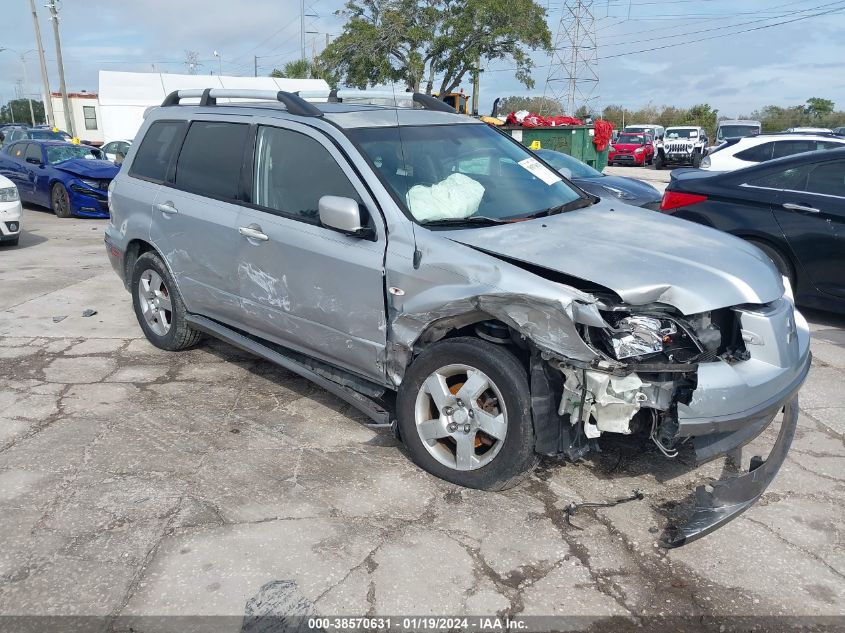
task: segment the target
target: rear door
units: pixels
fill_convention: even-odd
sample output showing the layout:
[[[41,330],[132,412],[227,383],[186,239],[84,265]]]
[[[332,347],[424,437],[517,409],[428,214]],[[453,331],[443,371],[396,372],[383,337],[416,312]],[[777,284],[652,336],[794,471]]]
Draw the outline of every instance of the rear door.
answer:
[[[259,126],[255,138],[251,174],[247,181],[249,202],[241,208],[237,224],[240,234],[236,268],[243,305],[244,328],[265,338],[380,382],[384,380],[383,353],[386,342],[386,320],[383,264],[387,237],[378,207],[345,156],[327,137],[310,127],[292,121],[276,126]],[[372,239],[350,236],[322,226],[318,214],[319,199],[327,194],[357,200],[375,234]]]
[[[8,146],[4,154],[3,167],[2,174],[11,180],[16,186],[22,198],[29,200],[25,184],[26,178],[26,164],[25,160],[28,143],[16,143]]]
[[[845,298],[845,159],[810,164],[799,168],[781,192],[775,211],[775,216],[790,246],[805,272],[819,291]]]
[[[245,146],[250,128],[249,123],[225,121],[210,117],[206,120],[196,120],[190,123],[175,164],[171,164],[166,178],[156,196],[153,206],[150,235],[153,242],[165,258],[189,311],[225,322],[238,324],[240,320],[240,307],[237,277],[237,250],[241,243],[235,226],[238,214],[240,180]]]
[[[22,184],[23,191],[19,185],[19,192],[27,199],[39,205],[49,206],[50,201],[48,168],[46,162],[46,157],[43,146],[38,143],[28,143],[25,153],[24,176]]]

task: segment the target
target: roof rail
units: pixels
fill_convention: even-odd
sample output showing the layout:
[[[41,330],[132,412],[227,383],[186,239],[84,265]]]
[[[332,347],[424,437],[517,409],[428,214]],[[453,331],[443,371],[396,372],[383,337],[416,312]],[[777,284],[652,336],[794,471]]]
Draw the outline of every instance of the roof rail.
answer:
[[[246,89],[237,89],[208,88],[198,89],[179,90],[169,93],[160,106],[166,107],[179,105],[182,99],[191,98],[199,98],[201,106],[212,106],[217,105],[217,99],[222,98],[266,100],[282,102],[289,113],[300,116],[320,117],[324,114],[316,107],[297,94],[285,91]]]
[[[328,103],[352,102],[367,103],[378,105],[386,105],[377,102],[389,102],[398,108],[400,102],[410,102],[417,105],[423,109],[454,113],[457,111],[443,101],[433,96],[415,92],[403,92],[345,89],[333,89],[328,92],[324,91],[298,91],[299,97],[327,99]]]

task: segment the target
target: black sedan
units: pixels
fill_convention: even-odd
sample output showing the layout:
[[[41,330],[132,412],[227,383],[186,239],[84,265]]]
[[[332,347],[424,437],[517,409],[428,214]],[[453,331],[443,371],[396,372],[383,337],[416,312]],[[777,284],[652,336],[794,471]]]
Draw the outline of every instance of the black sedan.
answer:
[[[571,156],[557,151],[540,149],[534,152],[568,179],[585,191],[601,198],[605,198],[610,195],[629,204],[658,211],[661,200],[661,194],[656,188],[644,182],[631,178],[605,175]]]
[[[660,210],[679,217],[726,231],[753,243],[769,256],[784,276],[790,278],[797,304],[845,313],[845,148],[804,153],[770,161],[734,172],[710,172],[695,170],[675,170],[664,196]]]

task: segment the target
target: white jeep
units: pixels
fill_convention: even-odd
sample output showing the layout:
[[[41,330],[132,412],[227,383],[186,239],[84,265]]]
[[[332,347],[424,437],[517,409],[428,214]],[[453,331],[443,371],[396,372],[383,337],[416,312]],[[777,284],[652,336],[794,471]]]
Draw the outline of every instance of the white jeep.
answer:
[[[655,169],[662,169],[667,165],[691,165],[697,169],[707,152],[708,142],[707,133],[703,128],[695,126],[677,126],[666,128],[664,136],[657,140],[656,154],[654,160]]]

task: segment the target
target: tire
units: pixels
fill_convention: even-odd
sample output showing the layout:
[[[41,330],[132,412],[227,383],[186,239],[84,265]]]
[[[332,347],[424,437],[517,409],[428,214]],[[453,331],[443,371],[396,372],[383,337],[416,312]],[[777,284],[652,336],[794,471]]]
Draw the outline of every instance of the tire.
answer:
[[[407,370],[398,394],[397,415],[400,434],[414,462],[429,473],[457,485],[491,491],[503,490],[515,485],[530,472],[537,461],[530,407],[530,397],[527,374],[519,360],[505,347],[478,339],[466,337],[445,340],[431,345],[418,356]],[[466,385],[474,385],[475,389],[462,395],[460,389]],[[485,429],[492,429],[494,434],[486,434]],[[424,440],[423,433],[432,435]]]
[[[747,240],[752,244],[760,249],[772,260],[781,275],[787,277],[794,292],[796,285],[796,277],[793,265],[783,253],[778,249],[764,242],[753,240]]]
[[[703,156],[701,152],[694,152],[692,159],[692,166],[697,169],[700,168],[701,162],[703,158]]]
[[[51,188],[51,208],[57,217],[62,218],[68,218],[72,216],[68,192],[62,183],[55,182]]]
[[[658,154],[654,159],[654,168],[657,170],[661,170],[664,168],[665,162],[664,158],[660,155]]]
[[[130,287],[136,317],[146,337],[154,346],[167,351],[178,351],[193,347],[201,338],[203,334],[187,325],[185,305],[168,270],[156,252],[145,252],[137,259],[133,267]]]

